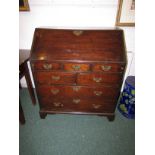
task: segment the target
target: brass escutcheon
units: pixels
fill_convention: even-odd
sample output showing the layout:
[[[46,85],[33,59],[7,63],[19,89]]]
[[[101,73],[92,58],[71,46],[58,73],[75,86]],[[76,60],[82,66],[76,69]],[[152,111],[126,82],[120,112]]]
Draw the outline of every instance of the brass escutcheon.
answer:
[[[79,65],[72,65],[72,68],[76,71],[77,71],[82,67]]]
[[[102,91],[94,91],[94,94],[97,96],[101,96],[102,95]]]
[[[73,33],[74,35],[78,36],[82,35],[83,31],[81,30],[74,30]]]
[[[113,67],[109,66],[102,65],[101,68],[103,71],[108,71]]]
[[[52,67],[52,64],[43,64],[43,68],[48,70],[49,69],[53,68]]]
[[[102,78],[98,78],[94,77],[93,80],[98,83],[102,81]]]
[[[59,79],[60,81],[60,76],[52,76],[52,80],[58,81]]]
[[[59,93],[59,89],[51,89],[51,92],[55,95]]]
[[[55,102],[52,104],[56,107],[62,106],[61,105],[61,103],[59,102]]]
[[[73,99],[73,103],[78,104],[80,101],[80,99]]]
[[[101,105],[92,104],[94,109],[97,109],[101,107]]]
[[[74,91],[78,92],[80,89],[80,87],[75,86],[73,87],[73,91]]]

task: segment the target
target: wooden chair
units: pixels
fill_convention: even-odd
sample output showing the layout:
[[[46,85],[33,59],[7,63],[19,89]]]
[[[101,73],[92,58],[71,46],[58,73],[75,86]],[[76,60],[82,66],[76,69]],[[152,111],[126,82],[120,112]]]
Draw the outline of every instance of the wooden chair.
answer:
[[[22,87],[20,82],[21,78],[25,76],[26,81],[28,89],[32,102],[33,106],[34,105],[36,104],[36,100],[34,91],[31,80],[30,76],[27,61],[28,63],[29,58],[26,59],[26,60],[19,65],[19,72],[20,70],[19,77],[19,88],[22,89]],[[19,119],[21,124],[25,124],[25,118],[21,103],[20,98],[19,96]]]

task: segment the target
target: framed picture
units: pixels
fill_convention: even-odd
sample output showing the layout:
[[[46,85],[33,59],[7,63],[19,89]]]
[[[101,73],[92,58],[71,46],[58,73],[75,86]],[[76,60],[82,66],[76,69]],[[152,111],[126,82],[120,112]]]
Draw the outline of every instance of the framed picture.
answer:
[[[135,26],[135,0],[119,0],[118,7],[117,15],[116,20],[116,24],[114,25],[119,26]]]
[[[19,0],[19,11],[30,11],[29,4],[28,5],[28,0]]]

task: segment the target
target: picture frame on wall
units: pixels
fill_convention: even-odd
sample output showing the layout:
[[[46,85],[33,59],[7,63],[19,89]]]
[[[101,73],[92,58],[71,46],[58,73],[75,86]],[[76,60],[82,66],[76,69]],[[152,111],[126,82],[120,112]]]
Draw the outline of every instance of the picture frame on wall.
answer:
[[[135,0],[119,0],[118,4],[118,8],[117,13],[116,21],[115,25],[118,26],[135,26]]]
[[[19,11],[30,11],[28,0],[19,0]]]

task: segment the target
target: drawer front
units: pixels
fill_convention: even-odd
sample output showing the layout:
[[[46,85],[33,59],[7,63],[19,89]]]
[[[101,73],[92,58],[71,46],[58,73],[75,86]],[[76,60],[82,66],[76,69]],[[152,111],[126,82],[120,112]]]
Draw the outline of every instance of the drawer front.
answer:
[[[106,74],[102,73],[79,73],[77,79],[77,83],[83,85],[102,85],[100,84],[107,85],[116,85],[116,86],[120,85],[120,84],[122,80],[122,74],[116,73],[106,73],[108,74],[104,73]]]
[[[38,84],[75,84],[76,79],[76,75],[73,73],[56,72],[55,72],[36,72],[34,73],[35,77],[35,81],[36,80]]]
[[[93,71],[97,71],[110,72],[123,72],[124,70],[124,65],[122,64],[106,63],[102,63],[104,64],[94,64],[92,68]]]
[[[53,97],[58,98],[71,98],[75,97],[82,98],[96,98],[100,99],[104,98],[117,99],[119,95],[119,88],[115,87],[111,87],[101,86],[96,87],[78,86],[59,86],[53,85],[55,86],[40,85],[39,87],[38,85],[38,90],[39,96],[47,98]]]
[[[117,101],[113,100],[107,100],[89,99],[82,99],[76,98],[68,99],[66,98],[65,100],[61,99],[57,99],[53,98],[54,99],[45,98],[44,99],[40,99],[42,108],[54,111],[61,111],[70,112],[68,111],[77,112],[88,112],[105,113],[113,113],[115,109],[115,106]]]
[[[67,71],[89,71],[90,67],[89,64],[85,64],[75,63],[65,63],[64,66],[64,70]]]
[[[59,63],[45,62],[35,62],[33,63],[32,64],[33,68],[36,70],[60,70],[61,69],[61,65]]]

